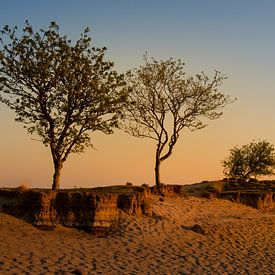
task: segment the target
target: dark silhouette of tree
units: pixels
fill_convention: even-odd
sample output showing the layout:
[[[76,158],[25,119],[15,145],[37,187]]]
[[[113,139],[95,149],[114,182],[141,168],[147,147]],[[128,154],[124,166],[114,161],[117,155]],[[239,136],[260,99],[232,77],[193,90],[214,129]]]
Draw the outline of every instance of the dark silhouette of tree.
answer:
[[[235,146],[230,152],[229,156],[223,161],[224,173],[226,176],[244,180],[247,180],[253,176],[265,176],[274,175],[275,163],[275,153],[274,146],[267,141],[263,140],[264,141],[254,141],[250,143],[239,148]]]
[[[60,183],[60,175],[63,164],[71,153],[80,153],[87,147],[92,145],[90,136],[88,132],[98,130],[108,134],[112,133],[112,128],[116,126],[120,111],[125,101],[124,77],[112,69],[114,63],[103,61],[106,48],[97,48],[91,47],[91,39],[88,35],[89,29],[85,30],[74,44],[64,36],[60,36],[58,24],[51,22],[48,28],[34,32],[32,26],[26,21],[22,34],[17,36],[17,27],[11,28],[6,25],[1,32],[0,41],[0,101],[16,112],[16,121],[24,123],[29,133],[37,133],[45,145],[50,147],[54,165],[54,172],[52,190],[58,190]]]
[[[145,65],[127,73],[127,80],[129,92],[129,103],[124,114],[124,121],[120,127],[128,133],[136,137],[149,138],[155,140],[156,144],[155,163],[155,185],[160,186],[160,164],[165,160],[170,157],[181,132],[185,127],[192,131],[204,128],[206,125],[201,119],[206,118],[213,120],[219,118],[223,113],[219,110],[232,101],[228,97],[217,91],[225,77],[216,71],[213,79],[211,80],[203,73],[199,74],[194,77],[187,77],[183,69],[184,65],[180,60],[176,61],[172,59],[157,61],[153,57],[151,63],[145,54],[144,59]]]

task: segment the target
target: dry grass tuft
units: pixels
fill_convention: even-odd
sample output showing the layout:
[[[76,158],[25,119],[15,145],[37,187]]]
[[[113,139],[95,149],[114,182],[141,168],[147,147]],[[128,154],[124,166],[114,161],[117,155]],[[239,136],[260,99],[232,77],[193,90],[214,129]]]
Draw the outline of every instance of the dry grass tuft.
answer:
[[[220,193],[223,191],[224,187],[224,183],[221,181],[217,181],[213,183],[213,187],[215,191],[216,190],[219,194]]]
[[[26,185],[22,184],[16,188],[18,191],[24,192],[28,190],[28,187]]]

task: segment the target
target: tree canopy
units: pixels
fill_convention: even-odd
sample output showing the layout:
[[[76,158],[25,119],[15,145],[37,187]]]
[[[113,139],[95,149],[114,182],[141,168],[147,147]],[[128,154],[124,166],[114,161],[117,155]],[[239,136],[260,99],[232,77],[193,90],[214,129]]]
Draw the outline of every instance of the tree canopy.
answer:
[[[52,21],[47,29],[41,29],[35,32],[27,20],[20,36],[16,27],[12,28],[6,25],[1,31],[0,42],[0,101],[16,112],[16,121],[23,123],[28,132],[38,134],[45,145],[50,147],[55,169],[52,188],[55,190],[59,188],[60,176],[60,171],[69,154],[83,152],[86,147],[93,146],[89,132],[98,130],[108,134],[112,133],[113,127],[117,126],[117,121],[121,113],[121,109],[126,100],[126,95],[124,87],[124,77],[112,69],[113,63],[108,61],[104,61],[105,47],[101,48],[91,47],[91,39],[88,35],[90,29],[85,29],[78,40],[74,43],[65,36],[60,35],[58,25]]]
[[[213,80],[203,73],[193,76],[186,76],[184,69],[184,63],[180,60],[174,60],[172,59],[156,61],[153,57],[150,61],[146,54],[144,57],[144,65],[138,68],[128,72],[126,80],[129,92],[129,102],[124,113],[124,121],[121,125],[121,128],[128,133],[136,137],[147,138],[153,139],[156,143],[155,166],[155,181],[156,185],[160,185],[159,167],[162,162],[171,156],[174,147],[179,138],[181,131],[186,128],[192,131],[201,129],[207,126],[204,121],[205,118],[212,120],[219,118],[222,114],[221,109],[231,102],[230,97],[218,91],[225,77],[216,70]]]
[[[260,176],[267,176],[274,175],[275,163],[275,151],[274,146],[265,140],[259,141],[253,141],[248,144],[241,147],[240,148],[236,146],[230,150],[229,156],[223,161],[224,173],[226,176],[244,180],[247,180],[253,176],[255,177]]]

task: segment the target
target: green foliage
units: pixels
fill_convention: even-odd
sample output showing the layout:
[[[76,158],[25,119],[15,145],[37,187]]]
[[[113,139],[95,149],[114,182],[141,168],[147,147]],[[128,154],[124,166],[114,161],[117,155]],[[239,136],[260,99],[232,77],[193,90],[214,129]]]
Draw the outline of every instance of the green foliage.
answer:
[[[47,30],[41,29],[35,33],[27,20],[21,36],[17,37],[17,27],[13,28],[5,26],[1,32],[0,39],[0,101],[15,111],[17,121],[24,123],[29,133],[37,133],[45,145],[50,145],[55,164],[65,162],[70,152],[77,153],[83,152],[84,148],[92,145],[89,131],[102,131],[108,134],[112,133],[112,128],[117,126],[117,121],[121,114],[121,109],[126,99],[124,76],[111,69],[114,63],[103,60],[106,48],[97,48],[91,47],[91,39],[88,35],[89,29],[85,30],[74,44],[64,36],[60,36],[58,24],[51,22]]]
[[[239,148],[235,146],[232,150],[231,148],[229,156],[223,161],[224,172],[226,176],[231,177],[238,178],[246,180],[253,176],[264,176],[273,175],[274,173],[273,171],[275,167],[275,155],[274,146],[267,141],[263,140],[258,142],[254,141],[250,143]]]

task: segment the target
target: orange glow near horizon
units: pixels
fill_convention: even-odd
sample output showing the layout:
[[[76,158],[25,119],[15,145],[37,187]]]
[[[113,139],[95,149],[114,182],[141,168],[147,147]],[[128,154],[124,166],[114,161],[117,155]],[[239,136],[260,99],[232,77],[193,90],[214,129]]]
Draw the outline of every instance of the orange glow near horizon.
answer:
[[[108,1],[108,8],[105,2],[97,1],[67,1],[30,1],[2,1],[0,12],[0,29],[7,24],[11,26],[17,25],[20,30],[27,18],[35,30],[46,28],[53,19],[60,25],[60,33],[73,41],[79,38],[79,34],[87,27],[91,28],[92,47],[107,47],[106,60],[114,61],[116,71],[123,73],[143,64],[142,55],[146,52],[158,60],[176,59],[180,58],[186,65],[187,75],[195,75],[203,71],[212,78],[214,69],[220,71],[228,77],[219,90],[238,100],[224,108],[222,117],[214,121],[206,121],[210,125],[204,129],[193,132],[186,130],[182,132],[171,157],[161,165],[160,175],[162,182],[181,184],[221,179],[224,177],[221,162],[228,154],[230,149],[236,145],[241,146],[255,140],[264,139],[275,145],[275,84],[274,80],[275,64],[274,37],[275,15],[275,1],[198,1],[157,1]],[[87,149],[81,155],[71,154],[64,164],[61,179],[61,188],[78,187],[91,187],[121,184],[128,182],[138,185],[145,183],[154,185],[154,165],[155,145],[151,140],[134,138],[116,129],[114,135],[107,135],[100,133],[91,133],[92,142],[96,149]],[[50,150],[41,143],[33,140],[39,137],[27,134],[22,124],[14,122],[14,113],[0,103],[0,187],[14,187],[24,184],[30,187],[51,187],[53,168]]]
[[[154,162],[155,146],[154,142],[148,139],[134,138],[116,129],[114,135],[107,135],[100,133],[92,133],[93,140],[96,150],[88,149],[82,154],[71,154],[69,158],[64,164],[61,179],[61,188],[82,187],[91,187],[124,184],[129,181],[138,186],[144,183],[154,185]],[[225,134],[221,129],[226,120],[231,118],[228,114],[223,118],[210,122],[207,128],[193,132],[184,130],[171,157],[161,164],[161,179],[164,183],[177,184],[185,184],[199,182],[206,180],[217,180],[223,178],[223,170],[221,162],[227,155],[230,148],[236,145],[231,135]],[[9,122],[2,137],[5,141],[1,146],[2,156],[0,166],[2,171],[0,178],[0,187],[18,186],[23,184],[29,187],[40,187],[51,188],[53,168],[50,150],[38,141],[32,140],[32,136],[28,135],[19,123],[12,122],[10,117]],[[242,143],[246,143],[251,140],[246,137]],[[228,128],[228,132],[233,131]]]

